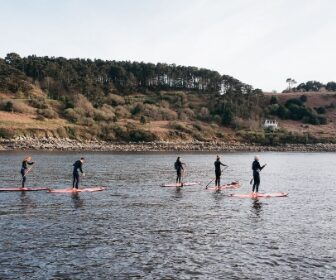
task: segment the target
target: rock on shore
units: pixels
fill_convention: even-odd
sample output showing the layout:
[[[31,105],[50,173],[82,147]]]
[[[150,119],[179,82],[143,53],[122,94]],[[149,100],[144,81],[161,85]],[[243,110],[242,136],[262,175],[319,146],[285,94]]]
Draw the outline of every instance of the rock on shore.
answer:
[[[123,152],[143,152],[166,151],[190,151],[219,152],[251,152],[274,151],[279,151],[284,152],[288,151],[301,152],[336,152],[336,144],[309,144],[305,145],[301,144],[288,144],[277,146],[261,146],[256,144],[240,143],[214,142],[201,142],[197,141],[187,142],[165,142],[161,141],[155,142],[136,142],[125,143],[107,142],[98,140],[92,141],[80,141],[71,139],[45,138],[31,138],[22,137],[14,139],[0,139],[0,150],[4,151],[17,150],[30,150],[53,151],[100,151]]]

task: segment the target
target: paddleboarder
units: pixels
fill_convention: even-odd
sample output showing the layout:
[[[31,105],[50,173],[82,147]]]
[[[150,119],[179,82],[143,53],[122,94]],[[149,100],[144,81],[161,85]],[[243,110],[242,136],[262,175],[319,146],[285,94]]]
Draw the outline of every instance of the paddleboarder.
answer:
[[[22,165],[20,173],[21,173],[22,177],[22,188],[26,187],[25,186],[26,179],[26,175],[28,174],[31,169],[31,168],[28,167],[28,165],[33,165],[34,163],[31,156],[29,156],[23,159],[25,160],[22,161]]]
[[[221,172],[222,172],[221,170],[221,166],[227,167],[229,165],[223,164],[220,160],[219,154],[218,156],[217,154],[216,161],[214,162],[215,168],[215,175],[216,177],[215,182],[215,186],[218,187],[220,186],[220,182]]]
[[[73,188],[74,188],[78,189],[79,183],[79,170],[82,174],[82,176],[85,176],[85,174],[82,169],[82,166],[85,161],[84,157],[81,157],[79,161],[78,159],[73,165]]]
[[[256,195],[257,194],[259,190],[260,180],[260,171],[267,165],[265,164],[262,166],[260,165],[259,160],[260,159],[258,155],[256,155],[252,164],[253,176],[253,180],[252,195]]]
[[[176,181],[176,185],[178,183],[180,183],[182,187],[183,185],[183,183],[181,181],[182,173],[184,170],[183,164],[184,165],[186,164],[181,162],[181,158],[179,157],[177,157],[177,159],[174,165],[175,169],[177,173]]]

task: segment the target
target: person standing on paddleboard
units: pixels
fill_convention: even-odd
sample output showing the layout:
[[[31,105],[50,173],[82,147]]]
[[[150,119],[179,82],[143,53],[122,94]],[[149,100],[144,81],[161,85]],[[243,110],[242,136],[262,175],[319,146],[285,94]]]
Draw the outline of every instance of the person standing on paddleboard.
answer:
[[[180,183],[182,187],[183,183],[181,182],[182,172],[183,171],[184,171],[183,165],[185,165],[185,164],[181,162],[181,158],[179,157],[178,157],[174,165],[175,169],[177,173],[176,182],[176,184]]]
[[[82,169],[82,166],[85,160],[84,157],[81,157],[79,161],[78,159],[73,165],[73,188],[74,188],[78,189],[79,183],[79,171],[81,172],[84,177],[85,175],[85,174]]]
[[[221,172],[222,172],[221,170],[221,166],[227,167],[229,165],[224,164],[220,161],[220,157],[217,155],[216,161],[214,162],[215,168],[215,175],[216,177],[215,182],[215,186],[218,187],[220,186],[220,182]]]
[[[260,171],[267,165],[265,164],[262,166],[260,165],[259,160],[259,156],[256,155],[254,160],[252,164],[253,176],[253,183],[252,192],[253,194],[257,194],[259,190],[260,180]]]
[[[22,165],[20,173],[21,173],[22,177],[22,188],[26,187],[25,186],[26,178],[26,176],[31,169],[32,168],[28,168],[28,165],[32,165],[35,163],[32,160],[31,156],[29,156],[23,159],[25,160],[22,161]]]

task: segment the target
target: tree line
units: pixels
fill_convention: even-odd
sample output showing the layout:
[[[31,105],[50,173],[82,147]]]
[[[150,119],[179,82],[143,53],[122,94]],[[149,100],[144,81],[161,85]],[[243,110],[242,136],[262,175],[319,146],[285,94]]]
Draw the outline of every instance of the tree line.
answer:
[[[15,53],[10,53],[2,60],[0,60],[1,69],[18,76],[24,75],[39,83],[40,87],[47,92],[50,98],[57,99],[70,93],[80,93],[96,103],[104,97],[111,93],[126,95],[133,92],[144,92],[148,90],[181,90],[196,91],[205,93],[226,94],[224,93],[250,94],[255,92],[252,86],[245,84],[238,80],[228,75],[221,75],[216,71],[195,67],[179,66],[174,64],[156,63],[158,64],[140,62],[120,61],[110,61],[98,59],[93,60],[89,59],[68,59],[61,57],[39,57],[34,55],[23,57]],[[4,69],[7,66],[11,68]],[[10,78],[7,74],[7,79]]]

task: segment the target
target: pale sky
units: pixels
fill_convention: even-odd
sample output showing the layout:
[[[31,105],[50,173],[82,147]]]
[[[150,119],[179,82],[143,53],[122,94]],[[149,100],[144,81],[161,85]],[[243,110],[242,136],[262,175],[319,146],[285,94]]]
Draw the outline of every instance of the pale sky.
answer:
[[[34,54],[41,56],[56,56],[114,60],[174,63],[179,65],[203,67],[217,71],[221,74],[227,74],[253,86],[268,91],[274,90],[281,91],[286,87],[285,78],[294,78],[299,83],[314,79],[323,82],[336,81],[336,1],[332,0],[118,0],[0,0],[0,58],[11,52],[16,52],[22,56]]]

